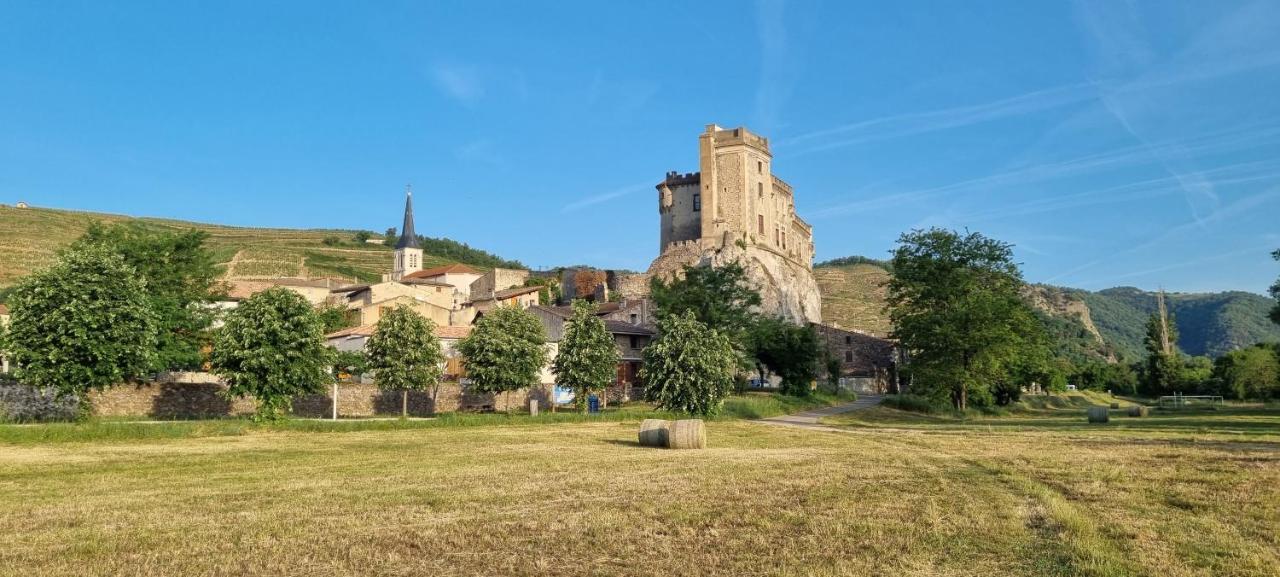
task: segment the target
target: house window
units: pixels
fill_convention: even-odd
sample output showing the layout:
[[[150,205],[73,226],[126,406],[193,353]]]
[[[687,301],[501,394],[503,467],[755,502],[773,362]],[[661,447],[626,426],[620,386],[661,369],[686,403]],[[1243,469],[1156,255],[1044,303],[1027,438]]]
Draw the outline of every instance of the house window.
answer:
[[[700,193],[693,193],[693,211],[701,211],[701,200]]]
[[[846,351],[845,352],[845,362],[849,363],[853,362],[853,351],[849,350],[848,350]]]
[[[637,336],[631,335],[629,338],[629,344],[631,349],[635,349],[639,348],[639,340]]]
[[[631,324],[638,324],[638,314],[636,313],[631,313],[629,316]]]
[[[850,345],[848,344],[852,344],[852,337],[847,335],[846,337],[845,335],[845,344]]]
[[[761,213],[758,217],[758,232],[762,238],[765,233],[764,218]]]

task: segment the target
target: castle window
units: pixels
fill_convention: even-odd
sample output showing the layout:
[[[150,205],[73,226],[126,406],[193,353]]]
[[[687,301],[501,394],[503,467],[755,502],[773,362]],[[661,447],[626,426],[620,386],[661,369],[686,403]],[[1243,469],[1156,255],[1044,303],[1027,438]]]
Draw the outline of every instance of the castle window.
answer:
[[[692,198],[693,204],[693,211],[701,211],[701,198],[700,193],[695,193]]]
[[[786,235],[785,231],[783,232],[782,233],[782,246],[784,250],[787,248],[787,242]]]
[[[758,173],[761,174],[763,173],[763,165],[762,161],[758,161],[757,163]]]
[[[758,232],[762,237],[765,233],[764,216],[760,213],[758,216]]]
[[[762,181],[757,183],[758,189],[758,196],[763,199],[763,185]]]

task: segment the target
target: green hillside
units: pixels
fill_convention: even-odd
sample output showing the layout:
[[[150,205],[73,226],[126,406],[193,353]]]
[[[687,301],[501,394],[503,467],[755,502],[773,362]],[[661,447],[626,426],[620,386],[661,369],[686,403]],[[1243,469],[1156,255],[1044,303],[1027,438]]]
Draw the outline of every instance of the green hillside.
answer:
[[[19,278],[52,261],[57,251],[81,235],[92,222],[134,222],[158,229],[199,229],[210,234],[208,244],[226,278],[300,277],[311,278],[334,277],[363,281],[377,280],[391,268],[391,247],[353,241],[354,230],[310,230],[231,227],[171,220],[61,210],[0,206],[0,287],[11,285]],[[424,268],[457,262],[462,262],[481,269],[519,264],[448,239],[423,238]]]
[[[1116,359],[1131,361],[1145,357],[1143,340],[1147,320],[1156,309],[1156,294],[1131,287],[1122,287],[1093,292],[1074,288],[1031,285],[1026,292],[1028,300],[1044,318],[1060,355],[1076,361],[1088,359]],[[1180,331],[1179,346],[1187,354],[1216,356],[1263,341],[1280,342],[1280,326],[1269,320],[1268,313],[1275,301],[1262,295],[1238,291],[1217,293],[1168,293],[1167,302]],[[823,297],[823,321],[879,334],[887,334],[891,328],[885,307],[886,283],[891,277],[883,263],[862,257],[848,257],[818,264],[813,272]]]

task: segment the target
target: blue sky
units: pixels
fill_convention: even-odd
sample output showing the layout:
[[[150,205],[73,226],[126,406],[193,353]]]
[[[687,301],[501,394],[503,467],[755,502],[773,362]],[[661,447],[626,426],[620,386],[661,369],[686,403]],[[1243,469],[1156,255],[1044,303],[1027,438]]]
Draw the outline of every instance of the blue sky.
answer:
[[[1096,289],[1120,285],[1188,291],[1239,289],[1262,292],[1280,271],[1267,253],[1280,246],[1280,10],[1278,2],[1103,2],[600,2],[596,3],[0,2],[0,201],[239,225],[382,230],[399,224],[404,184],[414,183],[418,232],[457,239],[533,266],[580,263],[644,270],[657,251],[656,184],[668,170],[696,171],[696,138],[706,124],[743,125],[772,139],[775,173],[796,186],[798,212],[814,225],[819,260],[853,254],[884,257],[904,229],[935,226],[974,230],[1014,243],[1027,280]]]

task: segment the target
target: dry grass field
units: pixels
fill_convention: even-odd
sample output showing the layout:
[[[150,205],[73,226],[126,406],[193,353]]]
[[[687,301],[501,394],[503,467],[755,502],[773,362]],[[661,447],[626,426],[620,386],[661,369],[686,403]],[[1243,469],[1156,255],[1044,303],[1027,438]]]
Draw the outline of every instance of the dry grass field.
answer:
[[[839,431],[796,429],[732,420],[709,422],[710,449],[682,452],[636,446],[636,421],[452,426],[335,432],[253,430],[232,436],[37,443],[29,436],[0,441],[0,575],[544,575],[1276,575],[1280,561],[1280,412],[1256,411],[1254,428],[1239,432],[1235,415],[1149,418],[1146,425],[1065,428],[1051,415],[1022,415],[1009,419],[1048,419],[1042,429],[1029,422],[1014,427],[878,410],[829,420]]]

